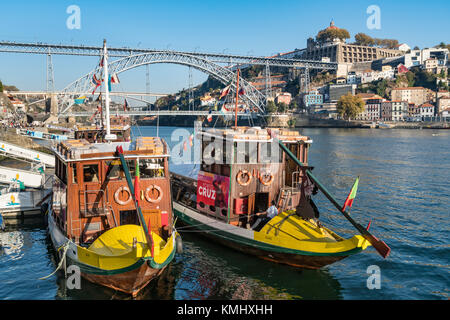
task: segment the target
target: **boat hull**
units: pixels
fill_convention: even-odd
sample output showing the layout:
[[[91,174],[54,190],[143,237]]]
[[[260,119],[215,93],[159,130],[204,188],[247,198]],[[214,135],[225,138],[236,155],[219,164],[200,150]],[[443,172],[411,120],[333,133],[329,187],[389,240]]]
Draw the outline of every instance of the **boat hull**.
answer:
[[[62,248],[67,245],[66,261],[66,265],[75,265],[79,267],[81,276],[85,279],[93,283],[100,285],[129,294],[135,297],[150,281],[159,276],[173,259],[175,252],[175,235],[171,236],[172,241],[170,244],[172,249],[166,260],[162,263],[158,263],[150,258],[146,257],[138,259],[133,263],[127,266],[113,269],[103,269],[96,266],[90,265],[81,261],[86,254],[82,252],[86,249],[78,246],[67,238],[64,235],[54,221],[50,210],[48,217],[48,228],[50,237],[54,248],[58,255],[60,261],[63,257],[63,252]]]
[[[269,244],[266,242],[256,240],[255,231],[232,226],[204,216],[192,209],[174,201],[174,212],[180,222],[184,225],[200,231],[199,234],[212,240],[217,243],[246,254],[255,256],[262,259],[282,264],[303,268],[314,269],[318,269],[343,259],[362,250],[362,246],[355,246],[349,250],[343,250],[335,253],[309,252]]]

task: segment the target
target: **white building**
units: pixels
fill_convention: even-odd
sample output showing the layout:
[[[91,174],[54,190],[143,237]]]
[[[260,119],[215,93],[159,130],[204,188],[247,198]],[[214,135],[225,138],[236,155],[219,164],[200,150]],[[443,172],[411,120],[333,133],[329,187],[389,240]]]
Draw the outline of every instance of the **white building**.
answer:
[[[403,44],[399,44],[396,48],[398,50],[400,50],[406,52],[410,50],[410,47],[405,43],[401,43]]]
[[[434,117],[434,112],[435,108],[434,105],[432,105],[428,103],[425,103],[419,106],[419,117],[421,117],[423,119]]]
[[[442,66],[442,67],[447,65],[449,52],[447,48],[426,48],[428,49],[417,50],[413,50],[409,53],[405,54],[405,65],[408,69],[413,66],[417,66],[424,65],[425,61],[431,58],[437,59],[438,66]]]

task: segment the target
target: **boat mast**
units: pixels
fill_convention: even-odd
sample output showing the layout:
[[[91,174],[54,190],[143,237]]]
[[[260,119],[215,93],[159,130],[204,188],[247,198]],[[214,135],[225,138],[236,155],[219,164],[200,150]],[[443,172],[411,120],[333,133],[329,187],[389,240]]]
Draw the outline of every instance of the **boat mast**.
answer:
[[[104,78],[105,100],[105,114],[106,130],[106,134],[105,139],[109,142],[116,139],[117,138],[115,135],[111,135],[110,120],[110,111],[109,106],[110,108],[109,89],[109,83],[108,62],[108,57],[106,43],[106,39],[104,39],[103,46],[103,63]]]

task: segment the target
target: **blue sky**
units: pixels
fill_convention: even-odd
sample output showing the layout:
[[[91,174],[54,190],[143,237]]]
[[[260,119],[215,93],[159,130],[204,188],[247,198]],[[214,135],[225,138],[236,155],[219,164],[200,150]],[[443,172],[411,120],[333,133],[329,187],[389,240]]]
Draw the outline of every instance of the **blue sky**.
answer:
[[[225,1],[92,1],[77,0],[63,1],[17,1],[1,2],[0,39],[9,41],[96,45],[100,46],[105,37],[109,46],[124,46],[133,47],[230,53],[263,56],[305,47],[307,38],[315,35],[333,20],[336,26],[347,29],[352,36],[361,31],[373,37],[397,39],[412,46],[427,47],[443,42],[449,43],[450,1],[377,1],[298,1],[233,0]],[[0,53],[0,79],[7,84],[13,84],[23,90],[40,90],[45,88],[46,56]],[[153,92],[174,92],[188,86],[188,69],[183,66],[160,64],[150,66],[150,87]],[[56,89],[61,89],[74,80],[93,69],[98,59],[94,58],[66,56],[53,56]],[[119,90],[145,91],[145,68],[140,68],[122,74]],[[381,11],[381,30],[369,30],[365,24],[369,16],[365,11],[369,5],[378,5]],[[65,26],[69,15],[66,10],[69,5],[78,5],[81,10],[81,30],[70,30]],[[198,83],[207,77],[202,73],[194,70],[194,82]]]

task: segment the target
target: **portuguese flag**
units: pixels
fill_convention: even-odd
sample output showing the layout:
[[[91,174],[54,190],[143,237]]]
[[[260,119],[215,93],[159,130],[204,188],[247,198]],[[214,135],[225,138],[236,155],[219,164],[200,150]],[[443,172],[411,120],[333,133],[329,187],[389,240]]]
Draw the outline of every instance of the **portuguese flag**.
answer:
[[[358,176],[349,194],[346,199],[342,209],[342,211],[345,211],[346,207],[351,207],[354,199],[356,196],[358,186],[359,182],[359,176]]]

